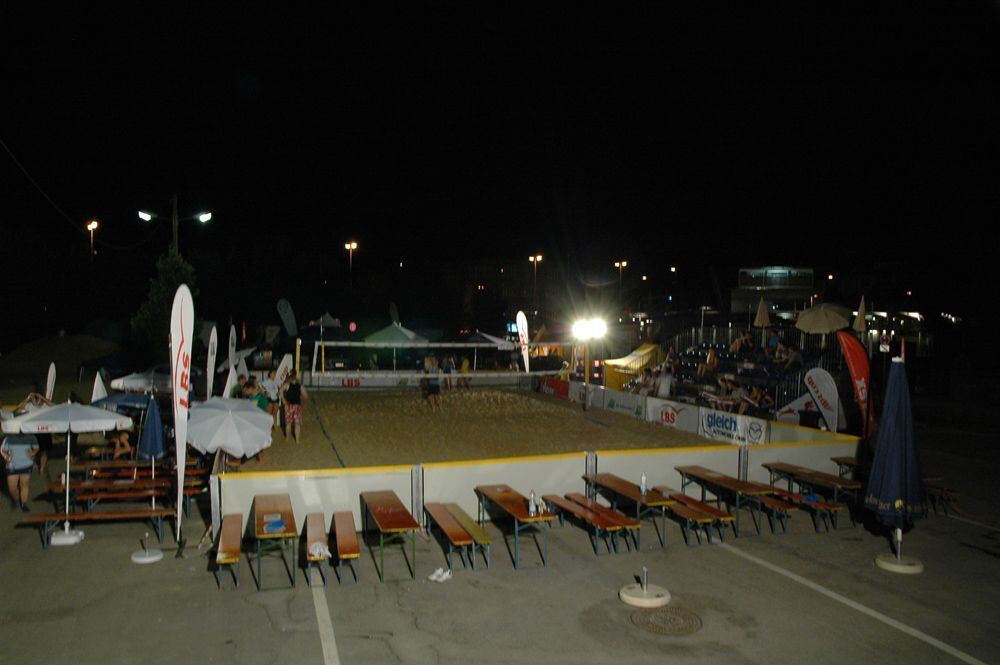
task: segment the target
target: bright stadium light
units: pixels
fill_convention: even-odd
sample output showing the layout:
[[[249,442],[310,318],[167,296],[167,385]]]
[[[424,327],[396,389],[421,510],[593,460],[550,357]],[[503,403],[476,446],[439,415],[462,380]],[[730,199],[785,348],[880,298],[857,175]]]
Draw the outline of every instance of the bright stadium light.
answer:
[[[212,218],[212,212],[205,213],[199,214],[197,218],[200,223],[205,223],[209,222]]]
[[[577,320],[572,327],[573,337],[580,341],[585,341],[603,338],[607,332],[607,326],[606,322],[598,318]]]
[[[149,222],[156,216],[151,213],[139,210],[138,212],[138,216],[142,221]]]

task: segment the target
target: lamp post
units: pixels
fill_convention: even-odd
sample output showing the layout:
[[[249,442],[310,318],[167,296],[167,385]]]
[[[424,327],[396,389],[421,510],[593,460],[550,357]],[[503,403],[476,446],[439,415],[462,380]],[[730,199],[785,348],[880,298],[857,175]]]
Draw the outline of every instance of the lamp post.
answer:
[[[603,338],[607,332],[607,325],[604,320],[597,318],[579,320],[573,324],[572,331],[574,338],[584,344],[585,360],[585,386],[589,386],[590,371],[589,360],[589,341]],[[586,408],[586,400],[583,407]]]
[[[532,301],[534,308],[537,308],[537,266],[543,260],[543,256],[540,254],[529,256],[528,260],[532,263],[533,269],[533,294]]]
[[[93,261],[93,256],[96,255],[96,251],[94,241],[94,235],[95,231],[99,228],[99,223],[97,219],[91,220],[87,223],[86,228],[90,235],[90,248],[91,264]]]
[[[196,220],[203,224],[208,223],[212,218],[212,212],[202,212],[181,218],[178,216],[177,195],[173,195],[172,200],[172,212],[171,216],[172,228],[172,243],[171,250],[174,255],[180,255],[179,248],[178,227],[180,221]],[[152,212],[141,210],[137,212],[139,219],[144,222],[149,222],[162,216]]]
[[[622,282],[622,276],[624,268],[628,267],[628,262],[625,260],[614,261],[614,265],[619,271],[619,287],[621,290]]]
[[[344,244],[344,248],[348,251],[349,255],[349,287],[353,289],[353,251],[358,248],[358,242],[352,241]]]

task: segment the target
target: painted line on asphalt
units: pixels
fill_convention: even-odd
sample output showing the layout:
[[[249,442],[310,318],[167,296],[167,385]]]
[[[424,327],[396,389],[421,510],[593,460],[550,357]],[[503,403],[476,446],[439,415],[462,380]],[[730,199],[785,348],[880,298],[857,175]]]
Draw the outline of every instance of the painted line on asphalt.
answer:
[[[839,594],[802,576],[762,559],[742,551],[729,544],[721,544],[722,548],[738,556],[794,581],[883,623],[942,651],[970,665],[986,665],[984,662],[964,652],[903,623],[864,605]]]
[[[340,665],[339,657],[333,628],[326,597],[324,586],[313,586],[312,593],[324,658],[323,661],[324,665]]]
[[[946,516],[948,517],[961,522],[995,531],[999,528],[993,525],[987,524],[982,522],[959,516],[951,514]]]

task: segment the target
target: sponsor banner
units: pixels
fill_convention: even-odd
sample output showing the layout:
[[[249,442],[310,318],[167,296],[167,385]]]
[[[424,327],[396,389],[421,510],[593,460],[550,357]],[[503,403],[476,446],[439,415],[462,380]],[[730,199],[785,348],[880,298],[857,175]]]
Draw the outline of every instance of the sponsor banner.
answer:
[[[641,419],[645,419],[645,396],[609,389],[605,389],[604,404],[605,409],[632,416]]]
[[[524,364],[524,370],[526,373],[530,371],[529,366],[529,354],[528,345],[529,339],[528,326],[526,316],[523,311],[518,311],[516,317],[516,323],[518,334],[520,348]]]
[[[191,370],[191,354],[194,312],[192,296],[187,286],[182,283],[175,295],[172,308],[170,327],[172,398],[174,422],[177,481],[176,541],[180,543],[181,539],[184,481],[186,465],[186,448]]]
[[[862,438],[866,437],[870,415],[868,394],[870,383],[870,369],[867,354],[858,340],[852,334],[842,331],[838,331],[837,336],[839,342],[851,376],[857,401],[863,414],[862,431]]]
[[[588,407],[605,408],[605,391],[603,387],[592,384],[588,386],[582,382],[574,381],[569,381],[569,397],[570,401],[581,404],[585,403]]]
[[[768,443],[768,421],[756,418],[701,407],[698,429],[698,434],[708,439],[726,442],[739,445],[752,445]]]
[[[206,377],[207,381],[205,398],[206,400],[212,397],[214,388],[215,364],[218,348],[218,336],[216,327],[212,325],[208,347],[207,356],[207,370]]]
[[[806,373],[803,380],[829,431],[837,432],[839,423],[839,395],[833,377],[826,370],[817,367],[810,370]]]
[[[550,377],[543,378],[540,388],[540,393],[553,396],[563,399],[569,399],[570,385],[568,381],[558,379]]]
[[[648,397],[646,401],[646,421],[685,431],[697,432],[699,425],[699,407],[652,397]]]

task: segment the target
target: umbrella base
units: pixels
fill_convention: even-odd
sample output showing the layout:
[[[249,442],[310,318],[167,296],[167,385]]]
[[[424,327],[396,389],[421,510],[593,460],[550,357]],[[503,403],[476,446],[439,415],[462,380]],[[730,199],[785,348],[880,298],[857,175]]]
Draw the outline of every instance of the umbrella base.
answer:
[[[642,608],[656,608],[665,606],[670,602],[671,596],[670,591],[656,585],[648,584],[644,591],[640,583],[634,583],[622,587],[619,592],[619,598],[625,603],[631,606]]]
[[[887,571],[899,574],[918,574],[923,572],[924,568],[923,563],[913,557],[903,556],[899,558],[892,554],[884,553],[875,557],[875,563],[877,567]]]
[[[158,549],[144,549],[133,552],[131,556],[131,561],[136,564],[149,564],[158,562],[162,560],[164,556],[163,552]]]
[[[81,530],[75,530],[68,529],[61,531],[57,531],[52,534],[50,538],[50,545],[55,546],[69,546],[79,544],[84,538],[84,532]]]

